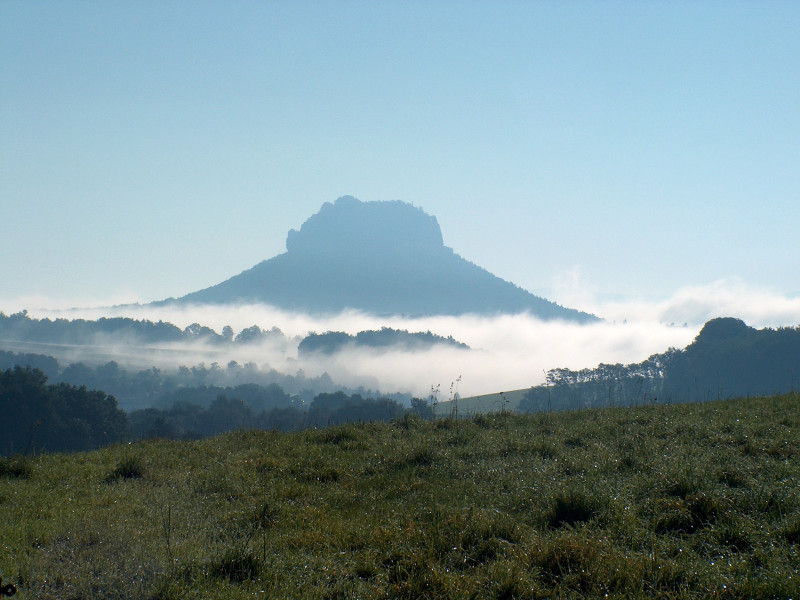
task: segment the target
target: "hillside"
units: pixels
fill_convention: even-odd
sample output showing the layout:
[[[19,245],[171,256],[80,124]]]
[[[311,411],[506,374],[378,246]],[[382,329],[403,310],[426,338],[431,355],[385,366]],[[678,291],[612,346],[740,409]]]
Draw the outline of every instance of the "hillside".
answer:
[[[526,416],[500,414],[461,421],[400,419],[392,423],[354,424],[293,434],[241,431],[197,442],[152,441],[80,454],[0,458],[0,577],[18,586],[20,600],[152,598],[242,599],[257,596],[281,598],[655,598],[793,598],[798,589],[797,554],[800,547],[800,395],[784,397]]]
[[[334,204],[326,203],[297,230],[291,230],[287,237],[287,252],[265,261],[221,283],[168,302],[211,304],[261,302],[289,310],[330,313],[353,309],[379,314],[396,314],[412,316],[439,314],[457,315],[469,313],[494,314],[529,312],[544,319],[562,319],[583,322],[598,320],[595,316],[566,308],[531,294],[464,259],[443,244],[443,238],[436,218],[413,206],[402,202],[362,202],[351,197],[341,197]]]
[[[656,402],[694,402],[748,396],[759,396],[794,392],[800,384],[800,327],[765,328],[760,330],[747,326],[741,319],[722,317],[708,321],[690,345],[683,349],[671,348],[662,353],[653,355],[641,363],[627,364],[603,364],[578,371],[562,368],[549,370],[545,384],[531,388],[517,408],[523,412],[546,411],[608,406],[622,406]]]

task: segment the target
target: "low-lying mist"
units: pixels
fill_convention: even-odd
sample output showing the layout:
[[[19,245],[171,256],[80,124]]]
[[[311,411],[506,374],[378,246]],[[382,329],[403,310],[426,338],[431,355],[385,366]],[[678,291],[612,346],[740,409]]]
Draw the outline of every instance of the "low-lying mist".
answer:
[[[352,311],[334,315],[314,315],[284,312],[265,305],[179,306],[130,305],[106,308],[28,310],[32,318],[96,319],[102,317],[122,317],[170,322],[183,329],[196,322],[220,332],[227,325],[237,332],[254,325],[266,330],[277,327],[285,334],[252,344],[211,345],[198,342],[143,347],[106,340],[89,349],[75,349],[137,367],[175,368],[179,365],[246,363],[292,375],[301,370],[310,378],[327,372],[335,383],[352,387],[362,385],[385,392],[406,392],[425,397],[439,385],[441,400],[446,398],[453,383],[461,397],[528,387],[543,382],[546,370],[563,366],[571,369],[592,368],[601,363],[633,363],[672,347],[683,348],[691,342],[705,322],[717,316],[737,316],[753,327],[795,326],[800,322],[800,298],[789,298],[747,286],[736,280],[725,280],[707,286],[683,288],[669,298],[657,302],[633,301],[600,302],[592,299],[575,308],[593,312],[606,320],[585,326],[561,321],[542,321],[526,314],[489,317],[472,315],[416,318],[383,317]],[[298,356],[297,345],[310,332],[342,331],[351,334],[384,327],[449,336],[470,346],[469,351],[442,345],[419,351],[350,347],[331,355],[315,354]],[[26,350],[47,353],[45,348]]]

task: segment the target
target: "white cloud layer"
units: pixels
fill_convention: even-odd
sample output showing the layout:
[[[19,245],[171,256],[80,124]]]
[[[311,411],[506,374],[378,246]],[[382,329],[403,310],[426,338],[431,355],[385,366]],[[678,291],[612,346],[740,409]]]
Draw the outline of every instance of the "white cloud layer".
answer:
[[[602,301],[584,294],[577,307],[603,317],[605,321],[589,325],[541,321],[528,315],[436,317],[410,319],[398,317],[384,318],[352,311],[332,316],[289,313],[265,305],[165,307],[140,306],[96,307],[64,310],[65,304],[38,298],[36,304],[26,304],[32,317],[96,318],[118,316],[169,322],[182,328],[196,322],[219,331],[228,324],[237,332],[254,324],[264,329],[279,327],[289,340],[260,346],[240,346],[222,352],[204,347],[143,349],[139,360],[158,360],[166,364],[197,364],[201,362],[253,362],[291,374],[302,368],[309,377],[328,372],[335,382],[344,385],[378,387],[385,392],[403,391],[426,396],[432,387],[440,386],[442,399],[448,395],[451,383],[461,376],[458,391],[463,396],[523,388],[543,382],[545,370],[558,367],[591,368],[600,363],[634,363],[672,347],[682,348],[691,342],[705,322],[714,317],[734,316],[757,328],[800,325],[800,298],[787,297],[734,280],[721,280],[705,286],[684,287],[668,298],[656,301],[634,300]],[[472,349],[468,351],[442,346],[421,352],[412,352],[353,349],[328,357],[297,357],[297,342],[310,332],[343,331],[351,334],[381,327],[431,332],[467,343]],[[16,302],[1,308],[8,314],[25,307]],[[124,349],[128,359],[134,360],[137,349]]]
[[[581,303],[581,308],[602,316],[608,320],[685,324],[698,327],[714,317],[737,317],[756,328],[800,325],[800,297],[783,295],[766,288],[751,286],[736,277],[716,281],[709,284],[682,287],[668,298],[657,300],[626,299],[622,300],[601,301],[591,297]]]

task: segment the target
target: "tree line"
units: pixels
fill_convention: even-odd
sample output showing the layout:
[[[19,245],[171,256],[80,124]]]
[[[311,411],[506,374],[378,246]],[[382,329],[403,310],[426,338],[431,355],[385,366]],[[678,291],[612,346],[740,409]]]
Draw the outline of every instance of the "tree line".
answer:
[[[429,331],[412,333],[405,330],[399,330],[383,326],[380,330],[370,330],[358,332],[355,336],[344,332],[338,332],[330,331],[322,334],[312,333],[306,336],[300,343],[298,347],[299,354],[308,354],[318,352],[325,354],[332,354],[348,347],[380,349],[398,348],[404,350],[417,350],[431,347],[437,345],[443,345],[463,349],[470,349],[467,345],[456,340],[451,336],[445,337],[434,334]]]
[[[3,425],[0,440],[0,455],[89,450],[120,442],[147,438],[196,439],[242,428],[288,431],[353,422],[388,421],[403,416],[407,411],[403,404],[391,398],[372,398],[340,391],[317,394],[309,404],[287,394],[278,385],[262,386],[247,384],[225,388],[216,387],[182,388],[164,400],[164,406],[141,409],[127,413],[119,408],[114,397],[103,392],[65,383],[48,384],[47,375],[37,368],[16,366],[0,372],[0,413]],[[411,410],[423,416],[431,416],[430,409],[425,401],[417,400]]]
[[[47,377],[41,370],[18,367],[0,372],[0,417],[2,424],[2,434],[0,438],[0,453],[7,454],[37,451],[78,451],[96,448],[124,440],[128,434],[128,419],[126,413],[118,408],[116,400],[104,392],[64,383],[47,384]]]
[[[135,411],[130,414],[131,434],[134,439],[158,438],[181,439],[193,439],[215,435],[222,432],[244,428],[283,431],[294,431],[315,427],[319,428],[351,422],[390,421],[406,414],[406,408],[394,400],[387,398],[364,398],[358,394],[349,395],[342,392],[318,394],[308,406],[293,404],[258,411],[241,399],[220,395],[206,407],[184,401],[177,402],[165,409],[151,408]]]
[[[352,388],[335,384],[327,372],[317,376],[307,376],[301,368],[293,374],[282,373],[270,367],[262,368],[251,362],[243,364],[230,360],[226,365],[201,363],[193,366],[183,365],[173,369],[153,367],[137,370],[125,368],[114,360],[93,366],[80,361],[62,367],[56,358],[41,354],[0,351],[0,369],[12,368],[17,365],[39,368],[52,381],[86,386],[92,389],[101,389],[114,396],[121,407],[128,411],[154,406],[162,408],[180,399],[207,405],[228,388],[253,385],[269,389],[275,386],[309,404],[318,393],[330,393],[338,391],[365,396],[384,395],[374,390],[362,387]],[[410,400],[410,394],[395,393],[388,396],[406,405]]]
[[[160,321],[138,320],[126,317],[100,318],[96,320],[74,319],[32,319],[24,309],[23,311],[10,315],[0,312],[0,339],[35,342],[85,345],[96,343],[99,337],[112,338],[118,341],[134,340],[140,343],[158,343],[202,341],[213,344],[248,344],[271,340],[284,340],[286,335],[276,326],[269,330],[262,329],[255,325],[244,329],[236,334],[230,326],[225,326],[220,333],[198,323],[194,323],[182,329],[169,322]]]
[[[521,412],[533,412],[611,406],[623,406],[662,402],[696,402],[737,397],[772,395],[795,391],[800,383],[800,327],[768,328],[757,330],[734,318],[718,318],[707,322],[693,342],[683,350],[672,348],[636,364],[600,364],[597,368],[580,370],[554,369],[547,373],[545,384],[531,388],[520,405]]]

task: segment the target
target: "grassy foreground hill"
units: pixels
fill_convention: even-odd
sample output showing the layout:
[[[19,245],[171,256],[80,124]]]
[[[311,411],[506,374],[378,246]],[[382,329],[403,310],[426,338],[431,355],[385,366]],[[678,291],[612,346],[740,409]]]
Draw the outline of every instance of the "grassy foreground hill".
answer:
[[[246,430],[196,442],[149,441],[85,453],[5,458],[0,463],[0,577],[17,585],[21,599],[330,598],[791,598],[800,591],[800,394],[689,405],[667,405],[526,416],[503,414],[427,422],[407,417],[389,424],[356,424],[290,434]]]

